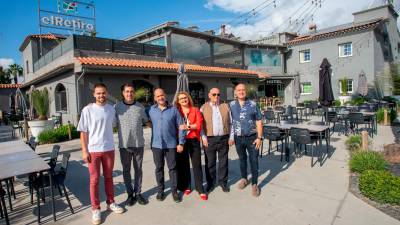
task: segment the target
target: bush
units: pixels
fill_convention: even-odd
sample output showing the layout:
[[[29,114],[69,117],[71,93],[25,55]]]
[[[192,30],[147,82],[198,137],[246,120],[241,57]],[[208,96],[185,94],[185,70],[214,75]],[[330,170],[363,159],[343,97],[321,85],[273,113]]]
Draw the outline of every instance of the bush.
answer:
[[[46,130],[39,134],[38,139],[40,144],[44,144],[55,143],[68,140],[69,139],[68,130],[68,125],[64,125],[56,129],[50,130]],[[72,139],[77,138],[79,138],[79,133],[74,126],[71,126],[71,135]]]
[[[364,97],[360,96],[356,97],[351,100],[351,105],[358,106],[363,104],[367,101],[366,100]]]
[[[353,151],[357,150],[361,148],[362,140],[361,135],[353,135],[349,136],[345,143],[346,146],[348,150]]]
[[[333,103],[333,105],[337,107],[341,106],[341,104],[340,100],[334,100]]]
[[[359,187],[362,194],[367,197],[375,201],[382,203],[396,204],[399,205],[400,203],[400,178],[386,171],[380,171],[368,170],[361,174],[359,181]]]
[[[380,123],[384,121],[384,108],[381,108],[377,110],[377,122]],[[397,118],[397,111],[393,109],[387,109],[388,111],[389,117],[389,121],[391,122]]]
[[[349,163],[351,172],[355,172],[362,173],[367,170],[386,170],[387,164],[383,157],[381,153],[370,151],[358,151],[354,153],[353,152]]]

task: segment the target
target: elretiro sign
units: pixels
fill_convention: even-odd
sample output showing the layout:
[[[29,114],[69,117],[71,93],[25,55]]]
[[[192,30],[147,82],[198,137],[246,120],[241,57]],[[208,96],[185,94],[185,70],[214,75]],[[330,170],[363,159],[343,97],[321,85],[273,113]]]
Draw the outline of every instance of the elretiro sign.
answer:
[[[57,15],[51,15],[47,16],[42,16],[41,19],[41,24],[45,26],[48,26],[61,28],[75,30],[85,31],[89,32],[93,32],[95,28],[94,24],[74,18],[67,18]]]

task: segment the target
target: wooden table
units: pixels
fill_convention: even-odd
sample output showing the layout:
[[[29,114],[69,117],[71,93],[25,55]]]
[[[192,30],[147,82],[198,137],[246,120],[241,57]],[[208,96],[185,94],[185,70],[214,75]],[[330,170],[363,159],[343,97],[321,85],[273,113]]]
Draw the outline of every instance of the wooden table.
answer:
[[[19,140],[15,141],[4,142],[0,143],[0,181],[8,179],[16,176],[46,171],[50,171],[50,166],[40,157],[26,144]],[[10,224],[5,203],[4,195],[4,191],[0,183],[0,192],[1,202],[3,209],[5,219],[7,225]],[[56,221],[54,198],[53,187],[52,182],[52,176],[49,174],[50,188],[52,200],[52,206],[53,220]],[[40,216],[38,216],[38,222],[40,222]],[[38,201],[38,206],[40,206],[40,201]]]

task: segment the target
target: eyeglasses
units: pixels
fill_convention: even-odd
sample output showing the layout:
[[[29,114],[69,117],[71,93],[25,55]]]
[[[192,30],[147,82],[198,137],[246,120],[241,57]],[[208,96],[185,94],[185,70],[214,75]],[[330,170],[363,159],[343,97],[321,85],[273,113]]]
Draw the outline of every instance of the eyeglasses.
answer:
[[[187,97],[181,97],[183,98],[179,98],[179,100],[185,100],[189,98]]]
[[[215,97],[216,96],[220,96],[220,93],[214,93],[211,95]]]

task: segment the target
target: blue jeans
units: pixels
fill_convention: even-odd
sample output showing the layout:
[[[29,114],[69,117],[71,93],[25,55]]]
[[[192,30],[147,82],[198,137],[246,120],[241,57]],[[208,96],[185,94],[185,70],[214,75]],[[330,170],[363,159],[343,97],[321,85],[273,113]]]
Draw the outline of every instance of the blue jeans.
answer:
[[[248,136],[235,136],[234,141],[235,139],[235,144],[237,153],[239,157],[240,163],[241,178],[247,179],[247,155],[249,158],[252,177],[251,180],[252,185],[257,184],[258,180],[258,161],[259,151],[254,147],[256,146],[252,143],[256,140],[256,134]]]

